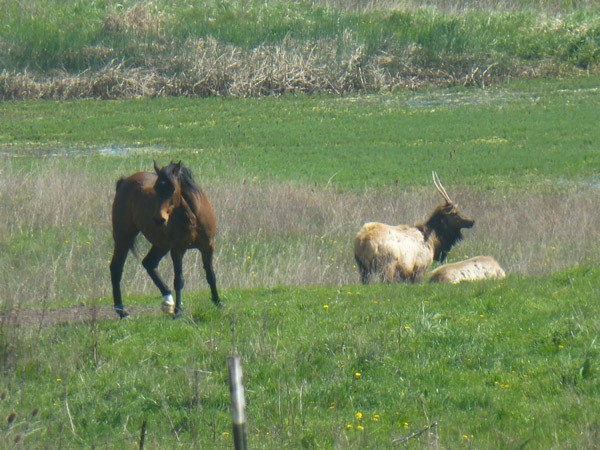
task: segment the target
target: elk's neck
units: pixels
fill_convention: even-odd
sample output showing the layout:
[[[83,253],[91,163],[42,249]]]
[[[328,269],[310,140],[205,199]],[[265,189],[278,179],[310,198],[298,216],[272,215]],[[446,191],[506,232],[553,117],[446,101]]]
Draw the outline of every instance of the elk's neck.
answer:
[[[444,262],[448,254],[448,253],[455,244],[462,239],[462,235],[460,229],[456,230],[452,230],[445,227],[439,222],[434,222],[428,221],[427,223],[417,226],[423,234],[426,243],[432,251],[434,260],[441,262]]]

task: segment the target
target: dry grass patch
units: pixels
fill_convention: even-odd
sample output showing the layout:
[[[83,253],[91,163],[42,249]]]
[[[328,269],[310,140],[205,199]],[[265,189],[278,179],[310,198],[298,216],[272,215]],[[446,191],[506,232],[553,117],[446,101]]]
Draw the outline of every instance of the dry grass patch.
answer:
[[[213,39],[188,40],[177,49],[150,49],[136,67],[129,67],[115,59],[110,59],[101,69],[74,74],[64,71],[55,71],[51,77],[30,72],[5,70],[0,73],[0,100],[42,99],[67,100],[86,98],[112,99],[175,96],[197,97],[220,96],[245,97],[274,96],[289,94],[316,94],[383,93],[406,89],[414,90],[426,87],[478,86],[483,88],[508,77],[524,78],[573,74],[578,71],[546,61],[534,64],[508,66],[481,61],[469,57],[460,61],[451,61],[447,66],[427,67],[420,64],[421,52],[419,48],[394,51],[373,56],[365,46],[358,43],[350,32],[345,32],[342,40],[323,40],[316,42],[299,42],[289,39],[278,45],[262,45],[250,50],[221,43]],[[107,59],[108,49],[101,47],[85,49],[86,59]],[[164,65],[165,53],[168,54],[169,64]]]
[[[215,183],[205,187],[218,215],[219,230],[216,268],[220,289],[267,286],[318,284],[340,286],[360,283],[353,259],[353,240],[356,232],[367,220],[394,224],[419,222],[424,219],[441,200],[432,189],[397,191],[393,189],[356,194],[289,184],[245,183]],[[79,173],[54,167],[33,175],[5,171],[0,178],[0,213],[4,219],[0,224],[0,281],[4,287],[3,304],[35,307],[60,302],[71,304],[101,297],[111,298],[108,265],[112,249],[110,210],[114,186]],[[450,189],[466,214],[476,219],[475,228],[465,231],[465,240],[451,251],[449,261],[455,261],[479,254],[493,255],[510,275],[543,275],[581,264],[599,265],[600,213],[597,207],[597,188],[579,186],[546,193],[524,192],[519,193]],[[137,258],[129,257],[122,284],[126,296],[136,293],[158,294]],[[206,288],[199,252],[189,252],[185,260],[186,302],[197,301],[189,292]],[[173,279],[169,261],[166,257],[160,268],[168,280]],[[137,246],[142,257],[148,246],[141,237]]]

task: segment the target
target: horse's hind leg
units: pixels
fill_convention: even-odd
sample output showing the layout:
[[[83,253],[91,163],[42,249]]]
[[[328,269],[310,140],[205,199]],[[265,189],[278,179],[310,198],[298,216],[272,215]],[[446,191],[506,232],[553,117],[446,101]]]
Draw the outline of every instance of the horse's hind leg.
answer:
[[[115,241],[115,244],[112,258],[110,264],[111,281],[112,285],[114,305],[115,310],[121,319],[127,317],[128,315],[123,306],[121,290],[120,286],[124,265],[129,251],[135,238],[135,235],[132,239]]]
[[[216,277],[213,266],[213,252],[212,248],[210,249],[201,250],[203,265],[206,275],[206,279],[209,285],[211,290],[211,294],[212,302],[217,306],[221,306],[219,295],[217,290],[217,286]]]

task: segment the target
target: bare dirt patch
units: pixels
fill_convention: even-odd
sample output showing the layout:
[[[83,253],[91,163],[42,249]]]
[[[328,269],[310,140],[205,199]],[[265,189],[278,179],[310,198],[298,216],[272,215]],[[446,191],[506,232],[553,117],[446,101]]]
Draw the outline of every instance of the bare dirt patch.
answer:
[[[4,324],[37,328],[69,324],[77,324],[101,321],[116,321],[120,319],[114,311],[112,307],[100,307],[76,306],[70,308],[38,310],[14,310],[0,314],[0,330]],[[127,307],[131,320],[143,316],[153,316],[163,314],[158,307],[140,306]]]

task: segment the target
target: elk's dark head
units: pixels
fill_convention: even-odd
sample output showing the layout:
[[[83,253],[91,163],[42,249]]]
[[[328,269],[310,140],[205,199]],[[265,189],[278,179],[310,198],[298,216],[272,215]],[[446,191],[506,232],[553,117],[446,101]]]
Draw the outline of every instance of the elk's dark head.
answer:
[[[157,177],[154,187],[158,204],[157,212],[154,218],[155,223],[159,226],[166,226],[174,209],[181,205],[181,187],[179,179],[181,168],[181,160],[178,164],[172,163],[160,169],[154,160],[154,167]]]
[[[463,238],[461,230],[465,228],[472,228],[475,223],[474,220],[464,216],[460,211],[457,204],[452,201],[440,181],[436,173],[433,171],[433,180],[437,190],[445,200],[434,211],[427,223],[427,227],[428,233],[435,232],[440,242],[439,248],[436,248],[434,259],[443,262],[446,258],[448,253],[452,247],[454,245]]]

